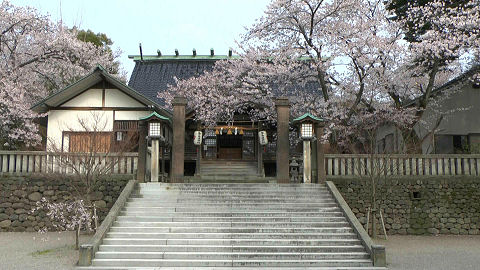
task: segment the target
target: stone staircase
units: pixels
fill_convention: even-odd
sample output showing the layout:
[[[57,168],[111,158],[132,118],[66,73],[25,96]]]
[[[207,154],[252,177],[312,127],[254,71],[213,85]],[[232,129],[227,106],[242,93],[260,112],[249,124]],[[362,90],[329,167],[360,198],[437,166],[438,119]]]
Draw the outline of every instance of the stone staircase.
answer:
[[[257,161],[229,160],[202,160],[200,168],[200,177],[189,182],[203,182],[201,183],[210,182],[233,183],[267,183],[270,181],[257,173]]]
[[[370,257],[324,185],[278,184],[185,184],[142,183],[131,195],[95,255],[91,267],[77,267],[81,269],[234,269],[386,269],[373,267]]]

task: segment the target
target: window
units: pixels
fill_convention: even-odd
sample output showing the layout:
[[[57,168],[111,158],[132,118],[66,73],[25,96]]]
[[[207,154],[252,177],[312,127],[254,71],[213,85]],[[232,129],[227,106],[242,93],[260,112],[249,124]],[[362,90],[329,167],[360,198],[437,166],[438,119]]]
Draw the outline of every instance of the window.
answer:
[[[211,146],[215,146],[216,144],[216,138],[206,138],[204,141],[204,145]]]
[[[464,135],[435,135],[434,140],[435,154],[457,154],[468,153],[470,152],[470,148],[468,136]]]
[[[469,151],[468,141],[468,137],[464,135],[453,135],[453,143],[454,153],[459,154],[464,153],[468,153]]]
[[[116,141],[121,141],[125,140],[125,136],[124,132],[120,131],[117,131],[116,134]]]

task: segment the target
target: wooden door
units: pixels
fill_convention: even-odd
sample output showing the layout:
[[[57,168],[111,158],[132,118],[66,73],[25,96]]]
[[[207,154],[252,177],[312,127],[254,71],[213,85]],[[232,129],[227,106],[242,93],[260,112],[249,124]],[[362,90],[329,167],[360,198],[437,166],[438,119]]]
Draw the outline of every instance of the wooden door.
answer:
[[[106,153],[110,151],[112,138],[112,132],[69,132],[69,152],[78,153]]]
[[[217,141],[218,149],[218,158],[221,159],[242,159],[242,135],[233,135],[224,134],[226,135],[222,135],[218,136],[218,143]]]

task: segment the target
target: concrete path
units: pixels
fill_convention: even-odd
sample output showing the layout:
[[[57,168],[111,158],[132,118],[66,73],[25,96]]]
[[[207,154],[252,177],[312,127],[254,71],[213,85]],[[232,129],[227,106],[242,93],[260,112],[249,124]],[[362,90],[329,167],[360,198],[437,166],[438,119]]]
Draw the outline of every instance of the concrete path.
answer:
[[[460,236],[447,235],[443,236],[389,236],[389,241],[381,240],[375,242],[386,245],[388,269],[392,270],[450,270],[454,269],[469,270],[476,270],[480,269],[480,236]]]
[[[389,270],[449,270],[453,269],[470,270],[480,269],[480,236],[390,236],[388,241],[378,239],[377,243],[387,245],[387,258]],[[78,259],[78,252],[73,249],[74,237],[73,232],[39,234],[35,233],[8,233],[2,232],[0,236],[0,269],[17,270],[30,269],[34,270],[55,269],[74,269],[74,265]],[[85,242],[88,237],[82,236],[81,241]]]

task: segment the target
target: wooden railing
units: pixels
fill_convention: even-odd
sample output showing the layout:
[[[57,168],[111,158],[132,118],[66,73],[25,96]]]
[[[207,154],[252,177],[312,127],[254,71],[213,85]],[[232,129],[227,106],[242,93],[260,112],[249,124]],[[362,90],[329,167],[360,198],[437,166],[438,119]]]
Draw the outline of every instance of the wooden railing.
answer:
[[[82,163],[87,158],[91,160],[100,167],[104,166],[107,173],[116,174],[136,174],[138,158],[138,153],[120,153],[98,154],[93,157],[87,154],[67,153],[56,153],[40,151],[0,151],[0,174],[7,174],[24,175],[36,173],[60,173],[73,174],[75,170],[82,170]]]
[[[360,155],[348,154],[327,154],[325,157],[326,176],[331,177],[356,177],[374,174],[375,175],[410,176],[412,175],[417,176],[466,175],[479,176],[480,172],[480,155],[387,155],[372,155],[364,154]]]

